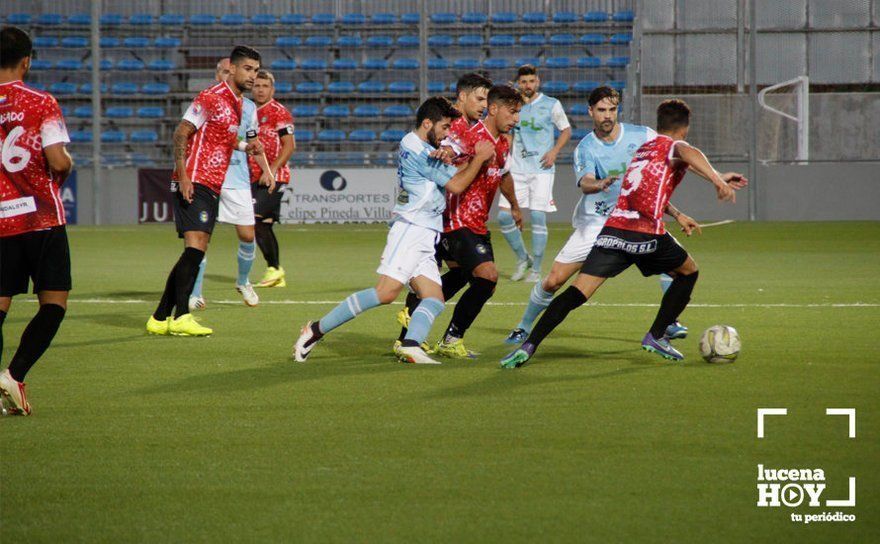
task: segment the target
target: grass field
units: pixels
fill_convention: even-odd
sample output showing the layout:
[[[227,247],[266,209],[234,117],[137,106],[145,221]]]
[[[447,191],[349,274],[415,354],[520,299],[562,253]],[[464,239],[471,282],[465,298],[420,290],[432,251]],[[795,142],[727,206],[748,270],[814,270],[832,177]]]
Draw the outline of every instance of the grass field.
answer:
[[[170,227],[70,228],[75,286],[67,317],[52,347],[27,378],[34,417],[2,419],[1,538],[3,542],[251,541],[268,542],[503,542],[540,541],[640,542],[880,542],[880,437],[880,346],[880,223],[764,224],[720,225],[684,242],[702,268],[699,284],[683,319],[693,334],[680,344],[687,360],[673,365],[639,349],[639,341],[653,319],[660,296],[658,283],[631,270],[602,288],[591,305],[575,312],[544,344],[532,363],[516,371],[500,371],[498,361],[509,349],[501,341],[518,320],[532,285],[503,281],[465,340],[483,355],[475,362],[451,361],[437,368],[402,365],[389,356],[398,306],[375,309],[328,336],[305,365],[290,362],[290,348],[303,322],[320,316],[350,292],[371,286],[386,230],[381,226],[284,227],[279,234],[289,287],[260,291],[264,303],[253,310],[242,305],[232,286],[235,265],[234,234],[219,226],[210,252],[205,292],[210,305],[201,317],[216,333],[208,339],[148,337],[143,329],[181,247]],[[828,479],[824,499],[846,499],[848,476],[858,477],[856,508],[757,508],[757,464],[770,468],[823,468]],[[738,328],[745,346],[737,363],[717,366],[701,361],[696,347],[699,331],[718,322]],[[27,297],[17,298],[3,329],[7,364],[36,305]],[[793,523],[789,514],[839,511],[856,515],[855,523]],[[788,407],[789,416],[768,418],[766,438],[756,439],[756,408]],[[848,439],[846,418],[825,416],[826,407],[857,408],[857,437]],[[509,275],[514,261],[499,234],[494,241],[502,274]],[[561,224],[551,229],[549,261],[569,234]],[[452,315],[448,308],[431,333],[435,339]],[[260,257],[251,279],[263,273]]]

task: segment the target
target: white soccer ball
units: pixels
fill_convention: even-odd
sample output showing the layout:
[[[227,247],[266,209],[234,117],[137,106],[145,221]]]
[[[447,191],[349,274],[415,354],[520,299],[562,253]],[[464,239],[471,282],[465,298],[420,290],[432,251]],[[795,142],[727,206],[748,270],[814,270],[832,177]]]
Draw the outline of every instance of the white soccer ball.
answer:
[[[707,362],[714,363],[732,362],[736,360],[741,348],[741,343],[738,332],[733,327],[725,325],[715,325],[705,330],[700,339],[699,346],[700,352],[702,356]]]

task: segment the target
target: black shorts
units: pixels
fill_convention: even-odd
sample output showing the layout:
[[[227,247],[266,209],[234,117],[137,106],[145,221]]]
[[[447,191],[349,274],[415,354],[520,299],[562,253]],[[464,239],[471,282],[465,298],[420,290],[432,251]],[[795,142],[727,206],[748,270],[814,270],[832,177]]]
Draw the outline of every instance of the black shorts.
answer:
[[[601,230],[593,247],[582,266],[581,272],[589,275],[606,278],[615,277],[634,263],[644,276],[654,275],[671,272],[682,265],[688,257],[687,251],[669,234],[657,235],[606,227]]]
[[[279,222],[281,201],[283,194],[283,190],[287,184],[276,184],[275,192],[269,193],[268,186],[257,184],[252,184],[251,189],[254,202],[254,210],[255,216],[259,219],[266,219],[270,218],[277,222]]]
[[[219,206],[219,196],[202,184],[195,184],[191,203],[185,201],[181,194],[177,189],[177,183],[172,183],[172,191],[174,192],[173,207],[175,222],[179,237],[183,238],[183,234],[188,231],[199,231],[211,234],[216,223]]]
[[[70,291],[72,286],[70,252],[65,226],[57,226],[49,229],[0,238],[0,296],[9,297],[28,292],[29,280],[33,281],[33,293],[44,291]]]
[[[494,262],[494,257],[490,233],[483,234],[477,234],[466,228],[462,228],[451,232],[441,234],[440,241],[437,247],[437,255],[438,261],[454,261],[465,270],[470,271],[485,262]]]

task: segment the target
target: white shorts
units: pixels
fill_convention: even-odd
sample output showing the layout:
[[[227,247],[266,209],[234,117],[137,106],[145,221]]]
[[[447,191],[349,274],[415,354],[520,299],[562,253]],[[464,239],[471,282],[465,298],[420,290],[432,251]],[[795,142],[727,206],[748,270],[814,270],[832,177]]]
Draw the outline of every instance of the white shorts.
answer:
[[[552,193],[553,189],[555,174],[551,172],[530,174],[520,173],[511,173],[514,182],[516,197],[520,207],[537,211],[552,212],[557,211]],[[502,196],[499,201],[499,208],[510,209],[510,203]]]
[[[246,226],[255,224],[254,207],[252,194],[250,189],[232,189],[222,188],[219,201],[218,221],[229,224]]]
[[[604,225],[604,217],[602,220],[593,222],[579,228],[574,231],[556,257],[554,261],[567,264],[572,263],[579,263],[585,261]]]
[[[381,263],[377,270],[378,274],[389,276],[403,284],[407,285],[411,279],[420,276],[424,276],[437,284],[442,285],[439,269],[435,256],[435,245],[440,237],[437,231],[402,221],[396,221],[392,226],[387,237],[387,243],[381,257]]]

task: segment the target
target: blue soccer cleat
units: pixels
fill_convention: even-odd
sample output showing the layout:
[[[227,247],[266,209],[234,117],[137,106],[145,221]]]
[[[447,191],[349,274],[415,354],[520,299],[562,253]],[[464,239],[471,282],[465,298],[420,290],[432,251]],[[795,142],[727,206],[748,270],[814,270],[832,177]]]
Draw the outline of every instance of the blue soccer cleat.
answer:
[[[685,326],[679,322],[675,321],[666,328],[665,334],[666,338],[671,339],[681,339],[686,338],[689,331],[688,327]]]
[[[527,340],[528,336],[528,332],[521,328],[517,328],[512,331],[505,340],[505,344],[521,344]]]
[[[536,347],[526,342],[525,344],[503,358],[500,365],[502,369],[512,369],[522,367],[533,355]]]
[[[665,359],[679,361],[684,359],[683,355],[671,345],[666,337],[659,339],[654,338],[649,331],[642,340],[642,349],[659,355]]]

